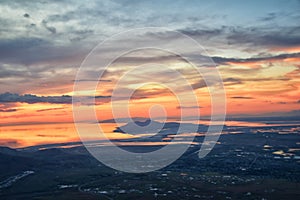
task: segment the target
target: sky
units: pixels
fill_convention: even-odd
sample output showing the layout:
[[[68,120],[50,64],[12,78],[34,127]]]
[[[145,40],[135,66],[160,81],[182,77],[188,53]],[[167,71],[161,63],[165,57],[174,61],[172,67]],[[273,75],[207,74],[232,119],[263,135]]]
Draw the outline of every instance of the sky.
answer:
[[[59,124],[73,123],[72,101],[74,82],[79,68],[86,57],[95,46],[115,34],[136,28],[151,27],[162,27],[182,33],[197,41],[203,47],[214,62],[221,75],[226,93],[227,109],[227,116],[300,116],[300,1],[198,1],[143,1],[130,0],[112,1],[60,1],[56,0],[14,1],[2,0],[0,4],[0,123],[0,145],[15,146],[23,146],[46,142],[69,141],[78,139],[73,125],[63,126]],[[160,85],[146,85],[136,90],[132,98],[131,117],[149,117],[149,109],[152,104],[162,104],[171,120],[179,117],[181,109],[189,112],[192,117],[195,110],[205,116],[209,116],[212,108],[209,93],[205,84],[183,60],[172,54],[154,50],[144,50],[139,52],[132,52],[115,61],[99,83],[96,92],[96,109],[99,120],[113,119],[111,104],[112,89],[124,72],[135,66],[154,61],[158,63],[168,65],[182,73],[189,82],[198,98],[199,106],[191,105],[180,106],[173,93]],[[167,32],[159,31],[140,35],[142,40],[152,42],[154,37],[157,43],[169,43],[174,46],[183,45]],[[150,68],[126,80],[122,87],[121,94],[133,85],[145,81],[144,72],[161,79],[169,79],[170,75],[162,73],[155,74],[155,70]],[[125,46],[129,46],[136,42],[127,40],[114,44],[102,55],[108,57]],[[91,65],[86,72],[87,79],[98,79],[95,75],[98,69]],[[185,94],[186,85],[177,83],[178,93]],[[193,48],[187,46],[190,57],[197,56],[200,52],[192,52]],[[160,117],[160,113],[154,113],[155,117]]]

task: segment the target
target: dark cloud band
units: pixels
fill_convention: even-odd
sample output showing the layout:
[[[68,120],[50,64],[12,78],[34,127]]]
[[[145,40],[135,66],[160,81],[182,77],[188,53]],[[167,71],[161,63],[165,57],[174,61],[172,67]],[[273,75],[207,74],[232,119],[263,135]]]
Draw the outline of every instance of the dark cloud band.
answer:
[[[0,94],[0,102],[3,103],[12,103],[16,102],[33,104],[36,103],[42,103],[61,104],[71,104],[72,102],[72,96],[67,95],[57,96],[39,96],[31,94],[27,94],[21,95],[7,92],[5,93]],[[97,96],[94,98],[99,99],[111,98],[109,97],[111,96]]]

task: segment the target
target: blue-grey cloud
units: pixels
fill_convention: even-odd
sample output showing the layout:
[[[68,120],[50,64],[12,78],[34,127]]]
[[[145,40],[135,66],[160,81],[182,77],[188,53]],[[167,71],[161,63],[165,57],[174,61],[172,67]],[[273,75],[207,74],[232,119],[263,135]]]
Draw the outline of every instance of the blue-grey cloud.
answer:
[[[268,21],[273,20],[278,17],[278,13],[272,12],[271,13],[267,13],[267,15],[263,17],[260,18],[261,21]]]
[[[32,104],[37,103],[42,103],[61,104],[71,104],[72,102],[72,96],[68,95],[54,96],[39,96],[31,94],[27,94],[21,95],[7,92],[5,93],[0,94],[0,102],[3,103],[13,103],[17,102],[24,103]],[[95,96],[95,99],[105,99],[110,98],[110,96]]]
[[[40,63],[55,62],[66,60],[70,59],[69,63],[75,62],[75,63],[79,64],[88,53],[90,48],[83,46],[85,45],[80,45],[80,49],[77,45],[79,44],[73,44],[65,46],[57,46],[53,43],[47,39],[40,38],[36,37],[22,37],[24,38],[6,39],[0,39],[0,59],[2,63],[9,63],[27,65],[31,65]]]
[[[56,96],[40,96],[29,94],[27,94],[21,95],[7,92],[5,93],[0,94],[0,102],[3,103],[8,103],[17,102],[33,104],[34,103],[51,103],[64,104],[68,104],[72,102],[72,97],[68,95]]]
[[[262,27],[259,27],[254,25],[250,25],[246,27],[240,26],[224,26],[213,28],[202,28],[200,29],[196,27],[191,28],[179,29],[179,31],[198,40],[198,41],[204,43],[208,42],[205,40],[211,41],[211,44],[218,45],[213,42],[212,44],[213,40],[218,40],[222,42],[222,45],[226,44],[227,45],[236,46],[237,48],[244,47],[250,47],[254,48],[261,47],[282,47],[295,46],[300,45],[300,26],[296,23],[297,24],[286,26],[283,24],[275,28],[272,26],[267,25]]]
[[[254,27],[249,29],[250,28],[244,29],[246,28],[233,27],[233,29],[228,35],[226,38],[229,44],[234,45],[253,45],[257,47],[284,47],[295,46],[300,45],[300,26],[296,25],[295,26],[285,27],[283,26],[273,30],[273,28],[267,28],[259,29]]]
[[[189,1],[190,2],[178,1],[174,2],[166,1],[154,3],[147,1],[89,1],[89,3],[83,3],[79,1],[48,1],[39,0],[35,1],[2,1],[0,6],[6,7],[0,17],[0,77],[6,86],[1,92],[12,91],[19,93],[26,93],[26,88],[33,88],[29,83],[33,82],[38,86],[60,81],[54,77],[60,76],[69,81],[74,79],[75,72],[84,58],[95,45],[112,35],[128,29],[147,26],[160,26],[179,31],[190,36],[195,39],[206,48],[210,49],[214,53],[213,59],[218,64],[225,64],[229,62],[239,62],[262,61],[270,59],[282,59],[292,57],[299,57],[299,54],[290,54],[257,56],[245,58],[232,57],[222,54],[226,50],[231,52],[231,48],[243,54],[248,53],[252,55],[256,55],[266,48],[278,47],[287,47],[300,45],[300,32],[298,8],[300,4],[294,5],[294,1],[288,5],[284,2],[275,4],[287,5],[280,10],[274,9],[274,5],[268,5],[263,2],[250,2],[246,5],[225,3]],[[126,64],[154,61],[159,62],[171,62],[175,60],[176,56],[155,57],[143,58],[137,56],[119,59]],[[183,45],[176,43],[176,38],[171,38],[165,33],[158,34],[150,33],[140,37],[159,37],[162,43],[166,41],[173,45]],[[125,41],[106,51],[108,55],[110,51],[117,51],[120,45],[128,45],[131,41]],[[225,84],[237,84],[244,80],[227,79]],[[193,84],[195,88],[206,87],[203,82]],[[237,9],[245,11],[240,17]],[[257,4],[264,9],[255,10]],[[14,90],[10,82],[14,77]],[[47,65],[43,69],[40,65]],[[249,16],[247,12],[253,12]],[[94,74],[94,68],[90,71]]]
[[[254,62],[266,61],[275,60],[282,60],[288,58],[300,58],[300,52],[298,53],[292,53],[288,54],[288,53],[276,55],[263,56],[259,57],[241,58],[235,58],[217,57],[212,57],[213,61],[217,63],[218,64],[225,64],[231,62],[237,62],[241,63]]]

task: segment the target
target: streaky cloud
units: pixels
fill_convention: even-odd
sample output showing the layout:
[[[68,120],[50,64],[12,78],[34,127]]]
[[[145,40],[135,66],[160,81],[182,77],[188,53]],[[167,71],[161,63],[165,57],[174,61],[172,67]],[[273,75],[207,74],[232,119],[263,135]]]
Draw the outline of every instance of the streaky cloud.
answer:
[[[39,96],[31,94],[27,94],[21,95],[7,92],[5,93],[0,94],[0,102],[3,103],[11,103],[16,102],[32,104],[37,103],[42,103],[61,104],[71,104],[72,102],[72,96],[68,95],[54,96]],[[110,98],[110,96],[95,96],[95,99],[101,99]]]

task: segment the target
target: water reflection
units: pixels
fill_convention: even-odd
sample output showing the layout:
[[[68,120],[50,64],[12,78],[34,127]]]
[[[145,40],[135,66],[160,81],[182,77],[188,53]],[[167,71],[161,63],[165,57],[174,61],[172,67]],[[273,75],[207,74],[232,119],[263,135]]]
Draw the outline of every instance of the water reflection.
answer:
[[[0,143],[1,146],[7,146],[17,148],[36,145],[47,144],[61,143],[76,142],[80,141],[79,137],[77,134],[75,126],[73,123],[62,123],[58,124],[35,124],[25,125],[5,126],[1,126],[0,132],[1,136]],[[114,140],[129,140],[124,142],[133,142],[135,145],[138,141],[142,145],[164,145],[174,139],[179,142],[185,142],[183,138],[192,137],[200,137],[205,135],[205,131],[189,132],[188,125],[184,133],[176,134],[176,129],[171,128],[162,132],[164,134],[159,136],[156,132],[152,133],[132,134],[116,132],[117,124],[113,123],[101,123],[100,126],[108,139]],[[236,121],[227,121],[224,130],[221,134],[242,134],[246,132],[261,134],[273,133],[280,134],[300,134],[300,125],[294,126],[286,123],[280,124],[273,124],[252,122]],[[95,130],[95,128],[91,128],[91,124],[83,124],[85,135],[91,141],[105,139],[100,137],[95,137],[95,133],[99,132],[99,130]],[[205,119],[200,121],[188,121],[185,123],[194,125],[201,124],[202,128],[211,123]],[[142,139],[154,137],[154,139],[148,143]],[[291,153],[300,150],[296,148],[292,148],[288,151]],[[61,148],[69,148],[69,146],[62,145]],[[300,145],[299,141],[295,141],[296,145]],[[136,140],[132,141],[132,139],[141,139],[140,141]],[[160,142],[156,144],[152,142]],[[118,141],[121,142],[125,141]]]

